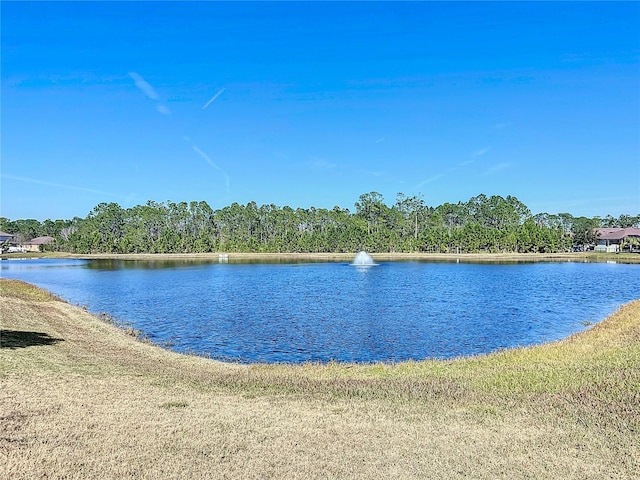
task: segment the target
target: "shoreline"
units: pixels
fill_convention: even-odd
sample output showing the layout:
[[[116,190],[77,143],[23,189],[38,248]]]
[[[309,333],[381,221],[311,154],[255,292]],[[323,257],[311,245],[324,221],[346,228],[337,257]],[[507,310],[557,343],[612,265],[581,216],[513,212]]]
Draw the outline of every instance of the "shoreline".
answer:
[[[26,254],[4,254],[0,256],[1,260],[32,258],[49,258],[99,260],[169,261],[176,260],[188,261],[195,260],[217,262],[222,261],[231,263],[254,262],[302,262],[306,261],[317,262],[351,262],[357,253],[256,253],[234,252],[186,253],[151,253],[117,254],[111,253],[77,254],[62,252],[45,252]],[[608,262],[640,264],[640,254],[625,254],[586,252],[550,253],[462,253],[458,254],[446,253],[384,253],[368,252],[375,261],[382,262],[400,262],[407,261],[430,262],[494,263],[509,262],[519,263],[548,262]]]
[[[565,479],[638,478],[640,463],[636,446],[640,415],[637,406],[637,380],[640,376],[640,299],[630,302],[590,329],[557,342],[450,360],[428,360],[390,364],[232,364],[176,353],[139,340],[134,334],[30,284],[0,278],[0,311],[3,319],[0,354],[0,400],[4,408],[3,469],[7,477],[22,479],[55,476],[68,478],[241,478],[352,478],[357,479],[416,478],[516,478]]]

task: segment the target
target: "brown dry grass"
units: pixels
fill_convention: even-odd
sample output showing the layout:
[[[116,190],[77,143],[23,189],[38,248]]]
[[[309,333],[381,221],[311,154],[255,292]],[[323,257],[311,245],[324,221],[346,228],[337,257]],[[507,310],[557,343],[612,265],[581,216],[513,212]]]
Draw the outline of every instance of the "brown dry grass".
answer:
[[[454,261],[483,263],[502,262],[540,262],[545,261],[603,262],[612,261],[620,263],[640,263],[640,254],[632,253],[600,253],[591,251],[589,252],[552,253],[474,253],[452,254],[430,253],[371,253],[375,260],[383,262],[396,261],[436,261],[450,262]],[[91,259],[111,259],[149,261],[156,260],[208,261],[217,262],[221,253],[152,254],[112,254],[108,253],[96,254],[73,254],[62,252],[47,252],[45,253],[1,254],[0,258],[8,259],[23,258],[68,258]],[[293,261],[336,262],[349,262],[353,260],[356,253],[237,253],[227,253],[229,262],[289,262]]]
[[[16,281],[0,280],[0,315],[2,331],[0,357],[0,478],[16,478],[508,478],[565,479],[638,478],[640,471],[640,301],[633,302],[587,332],[553,344],[501,352],[494,355],[449,361],[408,362],[396,365],[235,365],[175,354],[136,340],[125,332],[34,287]]]

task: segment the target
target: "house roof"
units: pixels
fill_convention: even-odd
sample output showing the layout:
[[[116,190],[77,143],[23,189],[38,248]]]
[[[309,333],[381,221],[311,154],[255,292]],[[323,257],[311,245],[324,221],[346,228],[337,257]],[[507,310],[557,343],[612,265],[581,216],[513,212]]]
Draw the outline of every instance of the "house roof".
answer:
[[[54,241],[55,240],[53,237],[49,236],[41,236],[43,237],[38,237],[34,238],[28,242],[26,242],[26,245],[42,245],[50,243]]]
[[[640,228],[630,227],[626,228],[599,228],[595,229],[596,234],[599,239],[608,240],[620,240],[626,237],[632,236],[636,236],[640,237]]]
[[[12,234],[7,233],[0,231],[0,237],[14,237],[14,235]]]

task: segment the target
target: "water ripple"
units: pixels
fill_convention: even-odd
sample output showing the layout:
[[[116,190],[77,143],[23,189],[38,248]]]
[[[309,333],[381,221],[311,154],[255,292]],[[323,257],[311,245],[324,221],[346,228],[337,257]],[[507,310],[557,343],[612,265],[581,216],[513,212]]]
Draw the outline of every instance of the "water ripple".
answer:
[[[184,264],[177,266],[166,262],[160,267],[146,269],[144,263],[109,262],[102,268],[100,262],[57,260],[29,260],[20,262],[2,261],[2,277],[22,279],[41,286],[76,304],[86,305],[93,312],[106,312],[139,328],[152,340],[182,352],[204,353],[219,359],[247,362],[271,362],[344,361],[367,362],[450,357],[485,353],[509,347],[530,345],[566,337],[606,317],[622,304],[638,297],[640,290],[640,266],[619,264],[551,263],[492,265],[453,263],[387,263],[371,268],[357,268],[341,263],[285,264]]]

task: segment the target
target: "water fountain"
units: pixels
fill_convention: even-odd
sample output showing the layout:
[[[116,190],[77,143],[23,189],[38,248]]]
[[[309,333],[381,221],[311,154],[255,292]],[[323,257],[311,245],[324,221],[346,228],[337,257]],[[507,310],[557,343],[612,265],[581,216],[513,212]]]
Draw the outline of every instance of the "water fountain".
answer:
[[[353,261],[351,265],[357,266],[361,266],[365,267],[369,266],[373,266],[377,265],[374,261],[372,257],[364,251],[360,251],[356,256]]]

